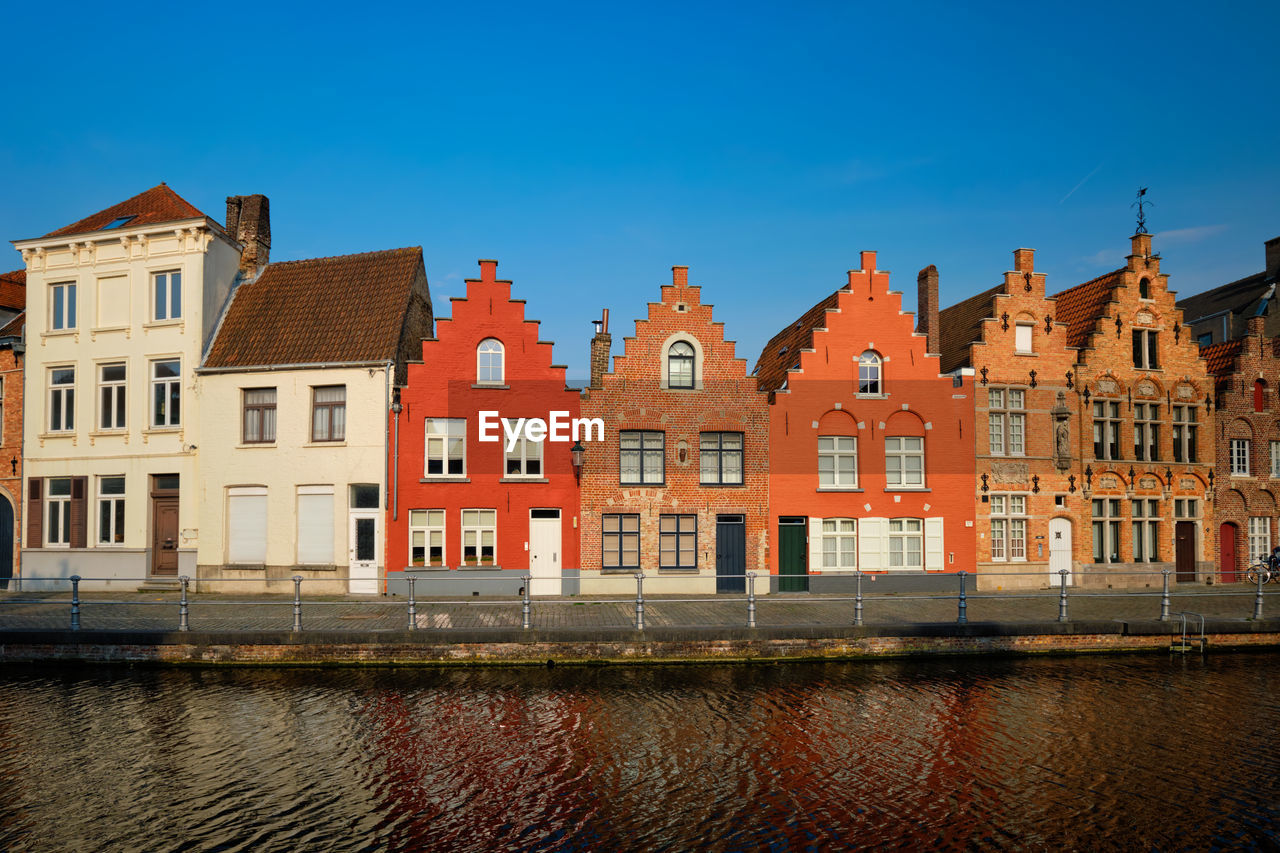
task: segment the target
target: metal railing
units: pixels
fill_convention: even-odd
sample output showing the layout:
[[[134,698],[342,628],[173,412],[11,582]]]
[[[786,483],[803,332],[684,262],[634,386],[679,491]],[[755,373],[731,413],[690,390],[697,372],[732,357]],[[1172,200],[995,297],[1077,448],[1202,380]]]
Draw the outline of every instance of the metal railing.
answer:
[[[407,596],[345,597],[317,591],[304,598],[304,585],[332,589],[334,580],[295,576],[258,581],[265,587],[292,584],[292,593],[225,598],[218,592],[191,593],[192,578],[177,578],[177,600],[148,594],[132,598],[86,597],[81,584],[119,582],[119,578],[42,579],[41,583],[55,587],[44,595],[16,592],[0,593],[0,630],[68,628],[82,631],[87,610],[97,630],[192,630],[193,609],[198,610],[197,629],[218,631],[283,630],[291,614],[291,632],[310,630],[352,630],[334,621],[378,619],[375,631],[517,626],[524,630],[555,625],[633,628],[642,632],[657,617],[658,624],[757,628],[767,613],[766,625],[795,624],[799,612],[809,625],[816,614],[823,624],[865,626],[868,610],[888,625],[947,621],[937,603],[954,602],[954,623],[969,624],[971,608],[1021,606],[1021,612],[984,620],[1050,621],[1035,601],[1056,604],[1056,622],[1070,623],[1073,604],[1095,606],[1109,599],[1125,600],[1122,618],[1169,621],[1173,602],[1196,604],[1198,617],[1208,604],[1224,619],[1263,619],[1266,592],[1263,583],[1172,590],[1170,570],[1087,573],[1093,587],[1071,586],[1072,574],[1065,569],[1046,587],[1024,591],[978,590],[976,580],[1029,579],[1025,573],[969,572],[909,576],[851,572],[839,576],[852,579],[853,593],[758,594],[757,584],[763,579],[773,585],[781,576],[750,572],[730,576],[743,592],[698,595],[645,593],[645,580],[674,581],[670,576],[633,573],[634,596],[533,596],[531,575],[513,575],[505,580],[521,582],[518,595],[420,596],[417,577],[407,575]],[[926,576],[933,585],[952,585],[952,591],[896,591],[866,594],[865,581]],[[586,605],[610,608],[605,619],[576,619],[572,609]],[[222,583],[246,586],[246,579],[201,578],[200,588],[213,591]],[[475,585],[475,578],[441,575],[430,579],[435,586],[452,583]],[[176,606],[176,618],[151,618],[150,611]],[[1137,576],[1144,589],[1110,583]],[[254,607],[267,611],[269,618],[258,620],[247,617]],[[1252,599],[1251,613],[1231,603],[1244,598]],[[681,605],[701,605],[683,616],[676,612]],[[492,608],[496,617],[475,617],[481,608]],[[714,585],[718,577],[700,574],[697,579]],[[608,575],[606,580],[625,582],[626,575]],[[1157,598],[1147,610],[1136,603]],[[1092,618],[1120,619],[1115,613]],[[1158,579],[1159,591],[1146,592]],[[62,621],[55,615],[65,605]],[[56,586],[64,585],[70,600]]]

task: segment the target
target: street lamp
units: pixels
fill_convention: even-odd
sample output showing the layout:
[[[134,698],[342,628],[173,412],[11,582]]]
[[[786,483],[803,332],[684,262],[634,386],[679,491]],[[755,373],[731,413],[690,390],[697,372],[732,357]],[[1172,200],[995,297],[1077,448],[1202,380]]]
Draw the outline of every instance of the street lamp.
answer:
[[[572,465],[574,469],[576,478],[580,480],[582,467],[584,460],[585,450],[580,441],[576,440],[574,445],[570,448]]]

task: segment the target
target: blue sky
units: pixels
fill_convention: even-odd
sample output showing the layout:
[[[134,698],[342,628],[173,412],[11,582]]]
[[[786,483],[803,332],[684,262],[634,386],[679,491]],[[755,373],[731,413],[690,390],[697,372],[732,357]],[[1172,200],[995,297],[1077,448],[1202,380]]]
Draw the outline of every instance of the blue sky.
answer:
[[[80,9],[23,4],[6,11],[6,132],[0,140],[0,237],[36,237],[163,181],[219,220],[228,194],[265,193],[272,201],[273,256],[277,261],[421,244],[439,313],[483,258],[493,257],[574,376],[586,371],[591,320],[609,307],[616,351],[676,264],[685,264],[750,364],[778,327],[842,284],[862,249],[874,249],[913,310],[916,271],[933,262],[941,272],[943,306],[997,283],[1018,246],[1034,247],[1052,293],[1121,265],[1135,222],[1129,205],[1138,186],[1150,186],[1149,224],[1174,289],[1185,296],[1262,269],[1264,239],[1280,235],[1279,54],[1274,45],[1280,10],[1275,4],[1075,4],[1045,11],[1016,4],[735,3],[310,5],[305,8],[200,3]],[[13,252],[0,270],[22,266]]]

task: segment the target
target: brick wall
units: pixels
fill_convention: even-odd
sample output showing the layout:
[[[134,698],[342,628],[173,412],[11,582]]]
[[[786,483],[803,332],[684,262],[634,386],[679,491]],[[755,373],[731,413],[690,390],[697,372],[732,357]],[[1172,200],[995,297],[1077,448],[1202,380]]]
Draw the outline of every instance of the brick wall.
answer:
[[[24,531],[23,518],[25,505],[22,499],[23,419],[23,356],[15,352],[12,347],[0,348],[0,379],[3,383],[3,432],[0,436],[0,488],[13,508],[14,522],[12,563],[15,577],[19,574],[21,545]]]

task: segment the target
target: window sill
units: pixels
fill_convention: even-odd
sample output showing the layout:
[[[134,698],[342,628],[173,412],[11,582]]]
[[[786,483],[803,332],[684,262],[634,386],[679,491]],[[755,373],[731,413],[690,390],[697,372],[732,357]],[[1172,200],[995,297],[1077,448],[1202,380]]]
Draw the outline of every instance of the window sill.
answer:
[[[236,449],[261,449],[265,448],[269,449],[273,449],[277,447],[277,443],[273,441],[271,442],[243,442],[235,445]]]
[[[57,431],[40,433],[37,437],[41,440],[62,439],[75,438],[77,433],[73,430],[65,430],[63,431]]]
[[[818,486],[816,489],[817,492],[854,493],[860,493],[866,491],[863,488],[854,486],[847,487],[839,486]]]
[[[457,567],[457,571],[463,572],[470,571],[488,571],[492,570],[497,571],[502,571],[502,565],[463,565]]]
[[[665,488],[666,484],[665,481],[654,483],[629,482],[619,481],[619,487],[636,488]]]
[[[256,571],[265,573],[266,569],[265,563],[251,563],[241,564],[227,563],[224,570],[239,571]]]
[[[301,445],[305,448],[320,448],[347,447],[346,439],[334,441],[309,441]]]
[[[671,386],[664,384],[660,385],[660,390],[673,392],[690,393],[704,390],[700,382],[698,385],[692,387],[686,386]]]
[[[1025,357],[1038,357],[1039,354],[1033,351],[1019,351],[1015,350],[1013,354],[1016,356]]]
[[[870,400],[879,399],[888,399],[889,395],[886,393],[858,393],[854,395],[856,399],[866,399]]]
[[[660,575],[697,575],[700,571],[695,567],[659,567],[658,571]]]
[[[176,320],[152,321],[143,323],[142,327],[144,331],[168,329],[175,329],[179,331],[184,331],[184,321],[180,319]]]
[[[452,567],[442,565],[440,566],[405,566],[402,571],[410,573],[439,573],[452,571]]]
[[[72,337],[78,335],[80,329],[67,329],[51,330],[40,333],[41,339],[67,337]]]
[[[529,483],[532,484],[546,484],[550,482],[549,478],[535,477],[504,477],[499,480],[499,483],[504,484]]]
[[[183,427],[179,424],[174,426],[155,426],[149,427],[143,430],[143,435],[154,435],[177,434],[182,432]]]
[[[709,483],[700,481],[699,486],[703,488],[742,488],[746,485],[743,483]]]
[[[478,390],[482,389],[497,390],[509,390],[511,385],[500,383],[476,383],[471,386],[472,389]]]
[[[602,567],[601,572],[602,575],[626,576],[631,576],[641,571],[638,566],[636,567]]]
[[[932,489],[927,487],[888,487],[884,489],[884,493],[928,493],[932,491]]]
[[[92,438],[119,437],[128,435],[128,429],[127,428],[121,428],[106,430],[93,430],[88,435]]]
[[[444,476],[434,475],[420,478],[419,482],[424,484],[429,483],[471,483],[470,478],[465,476]]]
[[[115,326],[95,327],[90,329],[89,331],[91,335],[95,335],[110,332],[126,332],[130,329],[128,325],[113,325]]]

